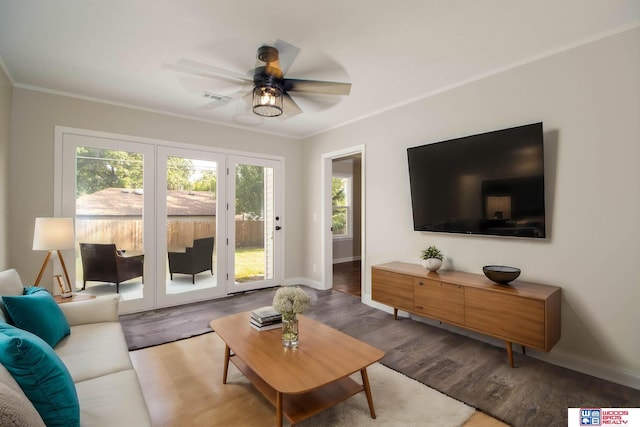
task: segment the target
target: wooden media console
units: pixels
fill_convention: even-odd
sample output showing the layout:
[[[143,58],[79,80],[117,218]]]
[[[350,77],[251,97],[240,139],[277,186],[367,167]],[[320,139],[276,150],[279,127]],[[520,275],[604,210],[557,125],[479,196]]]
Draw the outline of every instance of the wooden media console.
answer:
[[[398,262],[372,266],[372,300],[393,307],[395,320],[399,310],[430,318],[476,332],[482,333],[505,341],[510,366],[514,367],[512,342],[541,351],[548,352],[560,338],[561,326],[561,288],[515,280],[513,284],[501,285],[491,281],[483,275],[447,270],[429,272],[420,265]]]

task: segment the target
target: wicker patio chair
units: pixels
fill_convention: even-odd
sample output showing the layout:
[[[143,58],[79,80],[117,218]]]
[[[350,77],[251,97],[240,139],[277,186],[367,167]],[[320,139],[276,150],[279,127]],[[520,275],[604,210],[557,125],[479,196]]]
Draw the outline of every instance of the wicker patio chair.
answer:
[[[168,252],[169,267],[171,280],[173,280],[173,274],[175,273],[192,275],[192,283],[195,284],[195,275],[205,271],[210,270],[213,276],[213,264],[212,259],[214,244],[214,237],[208,237],[193,240],[193,247],[186,248],[186,252]]]
[[[119,293],[119,286],[121,282],[139,277],[141,277],[144,284],[143,268],[144,262],[144,255],[124,256],[121,251],[118,251],[115,244],[107,244],[79,243],[83,269],[83,291],[86,287],[86,281],[95,281],[112,283],[116,283],[116,292]]]

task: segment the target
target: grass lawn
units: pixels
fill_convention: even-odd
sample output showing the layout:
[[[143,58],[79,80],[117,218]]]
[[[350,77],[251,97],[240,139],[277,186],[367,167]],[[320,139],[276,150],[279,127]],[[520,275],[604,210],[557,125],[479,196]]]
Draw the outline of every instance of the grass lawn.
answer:
[[[235,257],[235,277],[236,281],[241,282],[264,279],[265,271],[265,253],[264,248],[236,248]]]
[[[235,269],[236,281],[241,282],[246,282],[254,280],[260,280],[264,279],[265,269],[265,253],[264,248],[237,248],[235,256]],[[82,280],[82,265],[80,257],[78,256],[75,261],[76,270],[78,277],[76,286],[81,286]]]

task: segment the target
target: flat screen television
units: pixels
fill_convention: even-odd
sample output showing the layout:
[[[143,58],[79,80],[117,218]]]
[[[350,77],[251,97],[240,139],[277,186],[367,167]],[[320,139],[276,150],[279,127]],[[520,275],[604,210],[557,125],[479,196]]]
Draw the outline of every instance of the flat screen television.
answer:
[[[413,147],[407,148],[414,230],[423,231],[537,238],[545,238],[545,196],[543,126],[541,122]]]

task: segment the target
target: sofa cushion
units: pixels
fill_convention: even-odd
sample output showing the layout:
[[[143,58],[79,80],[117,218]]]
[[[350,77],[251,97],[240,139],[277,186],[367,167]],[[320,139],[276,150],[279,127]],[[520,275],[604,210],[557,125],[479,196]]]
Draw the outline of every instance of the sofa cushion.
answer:
[[[132,426],[151,426],[151,420],[135,370],[131,369],[80,382],[76,384],[80,401],[81,412],[80,417],[81,425],[95,427]]]
[[[72,326],[70,335],[61,340],[54,350],[62,360],[68,368],[75,383],[107,374],[133,368],[120,322],[105,322]]]
[[[21,329],[28,331],[38,336],[53,347],[65,336],[70,334],[70,327],[64,315],[52,296],[44,288],[25,288],[25,295],[13,296],[2,296],[3,301],[14,325]]]
[[[0,426],[7,427],[44,427],[45,425],[35,408],[27,398],[22,390],[4,366],[0,364]]]
[[[9,296],[16,295],[23,295],[23,285],[20,277],[18,273],[15,269],[9,269],[4,271],[0,271],[0,296],[9,295]]]
[[[79,425],[80,412],[76,388],[66,367],[48,344],[35,335],[2,322],[0,326],[0,362],[7,369],[36,409],[47,426],[75,426]]]
[[[119,293],[114,295],[102,296],[92,299],[61,304],[59,306],[71,326],[93,323],[114,322],[119,322],[118,309],[120,297]]]
[[[0,271],[0,296],[6,296],[23,295],[23,287],[20,276],[15,269],[8,269],[10,270]],[[8,322],[10,318],[7,313],[4,304],[0,298],[0,321],[4,321]]]

